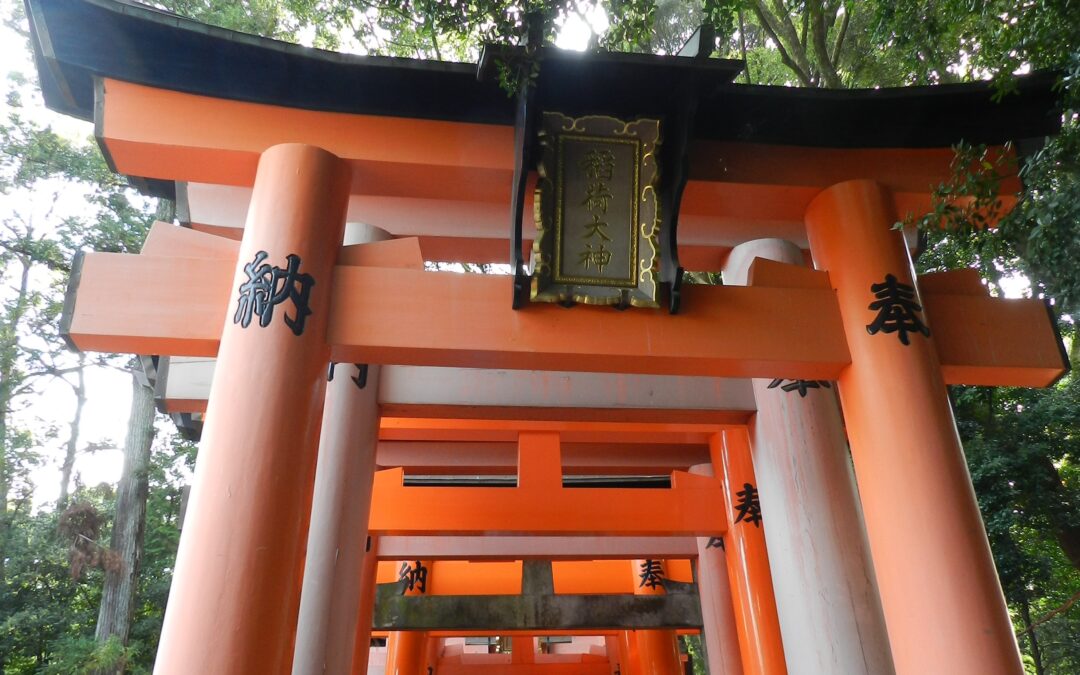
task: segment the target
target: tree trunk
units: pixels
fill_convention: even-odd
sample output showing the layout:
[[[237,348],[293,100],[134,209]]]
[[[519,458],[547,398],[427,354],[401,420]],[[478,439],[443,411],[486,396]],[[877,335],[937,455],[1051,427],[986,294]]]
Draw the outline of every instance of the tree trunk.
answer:
[[[31,262],[25,258],[19,258],[21,264],[20,283],[15,301],[10,305],[0,329],[0,589],[6,589],[6,562],[12,515],[8,507],[14,464],[9,436],[7,413],[11,410],[11,404],[22,378],[18,366],[18,336],[21,322],[26,312]],[[0,651],[0,673],[5,672],[6,656]]]
[[[70,432],[64,460],[62,466],[62,473],[57,512],[62,512],[67,505],[73,467],[76,457],[82,414],[86,400],[85,377],[85,354],[79,353],[79,366],[75,373],[77,379],[73,389],[76,400],[75,412],[70,427]]]
[[[1080,571],[1080,522],[1076,517],[1076,507],[1072,502],[1073,496],[1062,480],[1060,474],[1050,458],[1040,453],[1031,469],[1038,471],[1038,477],[1047,495],[1041,499],[1046,503],[1041,507],[1050,520],[1055,538],[1063,552],[1076,569]]]
[[[110,547],[117,559],[107,568],[95,637],[101,643],[115,635],[122,643],[127,644],[134,608],[138,574],[142,551],[148,489],[148,472],[154,429],[154,390],[141,380],[141,373],[132,373],[133,385],[133,396],[124,451],[124,464],[118,488],[115,516]]]
[[[1041,657],[1041,652],[1035,632],[1032,626],[1029,603],[1026,594],[1022,599],[1020,605],[1022,621],[1023,621],[1030,648],[1030,652],[1035,666],[1036,675],[1044,675],[1045,672]]]

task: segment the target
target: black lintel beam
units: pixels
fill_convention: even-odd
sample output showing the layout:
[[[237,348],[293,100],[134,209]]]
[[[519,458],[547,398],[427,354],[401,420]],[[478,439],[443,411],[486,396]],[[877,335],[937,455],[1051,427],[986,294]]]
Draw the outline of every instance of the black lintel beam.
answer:
[[[527,630],[658,629],[700,628],[702,624],[700,604],[697,594],[641,595],[547,595],[405,596],[397,594],[397,584],[379,586],[373,620],[373,630]]]

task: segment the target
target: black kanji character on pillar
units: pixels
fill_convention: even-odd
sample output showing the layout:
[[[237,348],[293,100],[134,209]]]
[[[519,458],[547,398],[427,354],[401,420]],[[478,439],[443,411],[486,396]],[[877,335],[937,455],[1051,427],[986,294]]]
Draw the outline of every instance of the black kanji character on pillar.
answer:
[[[827,381],[809,380],[791,380],[784,384],[785,380],[779,378],[771,381],[767,388],[772,389],[778,387],[785,392],[798,391],[800,397],[805,397],[809,389],[826,388],[831,388],[831,383]]]
[[[724,541],[722,537],[710,537],[706,545],[706,549],[713,548],[718,548],[722,550],[726,550]]]
[[[259,317],[259,326],[266,327],[271,323],[274,306],[291,299],[295,310],[295,318],[285,314],[284,321],[296,336],[302,335],[306,318],[311,312],[309,305],[310,291],[315,282],[311,275],[299,273],[301,258],[293,253],[286,256],[287,268],[272,266],[264,262],[268,255],[266,251],[258,251],[252,262],[243,265],[247,280],[240,284],[238,304],[233,321],[247,329],[254,315]]]
[[[402,592],[409,591],[416,589],[421,593],[426,593],[426,585],[428,570],[420,560],[415,560],[415,566],[411,565],[407,562],[403,562],[399,572],[399,581],[405,582],[406,586]]]
[[[923,308],[915,300],[915,290],[913,286],[901,283],[891,274],[887,274],[884,282],[871,285],[871,290],[877,299],[869,305],[869,309],[878,313],[874,321],[865,327],[870,336],[882,332],[887,334],[896,332],[902,344],[910,345],[908,333],[920,333],[929,338],[930,331],[919,315]]]
[[[736,496],[740,499],[736,505],[737,511],[736,523],[744,521],[750,522],[756,527],[760,527],[761,517],[761,513],[757,490],[751,483],[744,483],[744,490],[737,492]]]
[[[639,575],[640,580],[639,587],[647,587],[653,589],[662,584],[664,579],[662,567],[660,561],[648,559],[640,564],[641,571]]]

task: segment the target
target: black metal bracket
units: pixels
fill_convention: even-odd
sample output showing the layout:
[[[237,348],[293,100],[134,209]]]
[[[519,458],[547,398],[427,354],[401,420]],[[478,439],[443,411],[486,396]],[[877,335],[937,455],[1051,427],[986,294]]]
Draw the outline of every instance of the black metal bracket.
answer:
[[[522,249],[523,241],[522,227],[529,169],[535,164],[533,147],[535,138],[536,114],[535,97],[536,87],[525,72],[523,88],[518,93],[515,120],[515,162],[511,201],[511,263],[514,273],[512,308],[519,309],[527,303],[530,290],[530,278],[526,270],[524,256]],[[521,65],[522,71],[529,66]]]
[[[522,227],[529,171],[535,164],[536,123],[537,119],[536,84],[540,60],[544,29],[544,21],[542,13],[534,12],[526,15],[523,58],[519,57],[513,65],[518,89],[516,94],[514,132],[515,154],[510,213],[510,261],[514,276],[512,305],[513,309],[520,309],[528,302],[531,280],[526,270],[526,262],[522,250],[523,240]],[[490,76],[495,60],[513,51],[487,45],[484,49],[478,64],[477,77],[482,80]]]
[[[358,374],[350,378],[360,390],[366,387],[368,376],[368,364],[354,364],[358,370]],[[337,362],[330,362],[327,377],[327,382],[332,382],[334,378]]]
[[[695,70],[681,73],[681,80],[677,86],[674,111],[667,121],[667,140],[663,149],[666,159],[664,166],[667,170],[662,178],[661,193],[662,223],[660,237],[661,258],[660,281],[667,287],[669,313],[678,314],[681,304],[681,289],[685,272],[679,261],[677,229],[682,196],[689,176],[689,150],[700,93],[700,88]],[[715,43],[715,30],[707,24],[700,27],[680,53],[696,60],[704,60],[711,56]]]
[[[358,370],[358,375],[351,377],[352,381],[356,384],[359,389],[364,389],[367,383],[368,375],[368,364],[354,364]]]

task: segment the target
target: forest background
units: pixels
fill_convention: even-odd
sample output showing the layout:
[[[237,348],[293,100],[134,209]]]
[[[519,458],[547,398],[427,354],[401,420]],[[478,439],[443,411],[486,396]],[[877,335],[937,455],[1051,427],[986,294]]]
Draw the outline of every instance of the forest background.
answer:
[[[174,205],[142,196],[106,168],[90,131],[45,111],[28,58],[5,58],[3,116],[0,131],[0,673],[148,672],[152,666],[179,535],[182,495],[198,450],[154,411],[152,392],[137,360],[125,355],[75,354],[66,350],[56,326],[72,258],[77,250],[138,251],[150,222],[175,219]],[[954,176],[936,187],[935,211],[916,223],[928,238],[919,271],[976,267],[993,293],[1016,292],[1050,298],[1075,370],[1080,361],[1076,322],[1080,300],[1080,5],[1074,0],[707,0],[703,3],[663,0],[408,2],[352,0],[170,0],[151,4],[198,21],[322,49],[474,62],[484,41],[521,42],[527,15],[549,43],[580,42],[583,48],[674,54],[699,24],[717,29],[716,57],[744,59],[743,83],[811,87],[885,87],[993,79],[1002,98],[1010,95],[1013,74],[1050,69],[1058,74],[1063,131],[1021,162],[1025,188],[1016,207],[992,229],[981,220],[998,205],[997,163],[978,146],[957,146]],[[1047,390],[955,386],[950,392],[967,459],[1028,672],[1038,674],[1080,674],[1080,384],[1072,374]],[[29,55],[28,28],[22,3],[1,0],[6,47]],[[123,450],[120,481],[82,481],[77,466],[86,474]],[[125,439],[100,437],[98,419],[118,412],[128,419]],[[115,385],[93,386],[112,377],[131,381],[131,411],[115,411]]]

